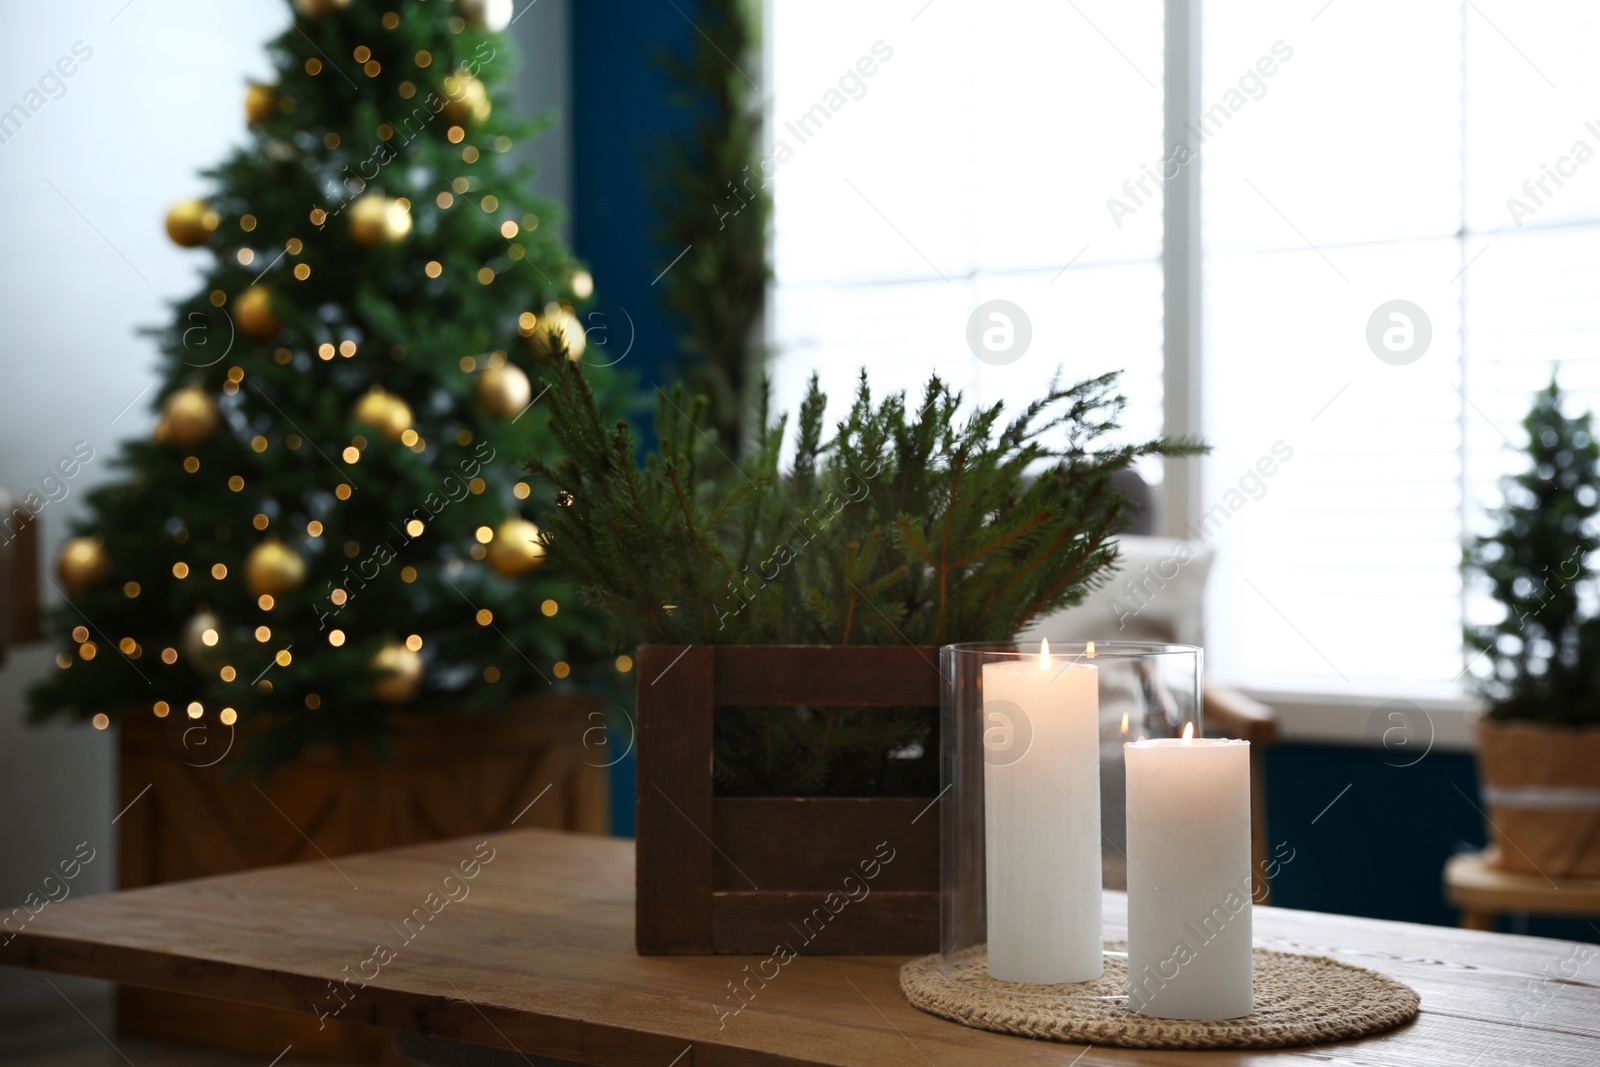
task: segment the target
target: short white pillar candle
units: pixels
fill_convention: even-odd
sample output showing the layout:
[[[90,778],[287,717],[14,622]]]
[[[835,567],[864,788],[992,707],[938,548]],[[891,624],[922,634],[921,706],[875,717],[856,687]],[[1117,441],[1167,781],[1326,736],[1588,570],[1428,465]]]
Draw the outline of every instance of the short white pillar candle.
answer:
[[[1192,738],[1192,722],[1182,738],[1148,739],[1125,744],[1128,879],[1129,1009],[1142,1014],[1171,1019],[1218,1019],[1243,1017],[1253,1011],[1251,912],[1252,894],[1249,743],[1237,740]]]

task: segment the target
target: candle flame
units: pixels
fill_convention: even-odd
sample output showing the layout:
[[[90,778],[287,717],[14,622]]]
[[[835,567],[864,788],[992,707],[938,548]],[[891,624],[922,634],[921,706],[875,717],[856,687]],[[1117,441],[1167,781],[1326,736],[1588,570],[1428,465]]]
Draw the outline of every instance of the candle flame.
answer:
[[[1120,730],[1122,734],[1126,735],[1129,730],[1129,714],[1126,710],[1122,716]]]
[[[1047,639],[1041,639],[1041,646],[1039,656],[1039,664],[1040,670],[1048,670],[1050,665],[1049,652],[1049,648]]]
[[[1086,658],[1094,658],[1095,654],[1095,642],[1089,640],[1086,645]]]
[[[1194,725],[1193,721],[1189,721],[1186,725],[1182,737],[1182,743],[1187,744],[1191,743],[1194,733]]]

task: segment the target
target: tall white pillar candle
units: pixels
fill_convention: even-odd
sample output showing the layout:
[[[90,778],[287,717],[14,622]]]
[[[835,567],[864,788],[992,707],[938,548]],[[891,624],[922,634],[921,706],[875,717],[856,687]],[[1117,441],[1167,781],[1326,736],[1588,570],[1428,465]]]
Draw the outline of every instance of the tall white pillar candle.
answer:
[[[985,832],[989,975],[1001,981],[1052,984],[1088,981],[1102,976],[1100,809],[1098,741],[1098,679],[1095,667],[1081,659],[1051,658],[1045,645],[1038,656],[984,664],[982,671],[985,747]]]
[[[1129,1009],[1143,1014],[1172,1019],[1224,1019],[1249,1015],[1253,1009],[1251,920],[1252,914],[1249,745],[1246,741],[1190,738],[1191,724],[1184,738],[1142,740],[1125,744],[1128,881]]]

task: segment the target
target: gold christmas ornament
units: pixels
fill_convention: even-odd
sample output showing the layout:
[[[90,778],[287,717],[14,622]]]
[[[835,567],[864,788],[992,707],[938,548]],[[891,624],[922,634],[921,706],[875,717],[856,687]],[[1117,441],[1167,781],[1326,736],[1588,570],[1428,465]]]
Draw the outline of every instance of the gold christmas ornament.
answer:
[[[201,610],[184,625],[179,644],[184,654],[194,660],[203,662],[216,656],[221,634],[221,624],[216,615],[206,610]]]
[[[469,122],[480,123],[488,119],[493,108],[486,89],[478,79],[469,74],[451,74],[444,79],[443,85],[447,99],[443,111],[447,120],[453,124],[464,126]]]
[[[78,537],[69,540],[63,545],[58,563],[58,572],[69,594],[79,594],[105,581],[110,572],[110,559],[102,542],[96,537]]]
[[[567,308],[559,308],[540,317],[530,342],[536,352],[543,356],[553,355],[557,347],[553,334],[559,334],[564,339],[569,360],[575,362],[581,358],[586,348],[586,335],[583,327],[574,313]]]
[[[535,569],[544,561],[545,549],[538,539],[540,531],[535,524],[524,519],[512,517],[504,521],[496,531],[487,548],[487,563],[501,577],[513,577]]]
[[[264,595],[278,596],[303,584],[306,574],[306,565],[302,558],[291,549],[276,541],[267,541],[259,545],[249,553],[245,563],[245,578],[248,589],[255,598]]]
[[[350,0],[293,0],[295,10],[304,17],[311,18],[323,18],[349,5]]]
[[[397,243],[405,239],[411,231],[412,221],[408,206],[398,200],[389,198],[380,193],[367,193],[351,204],[349,222],[352,239],[362,246],[370,246],[381,240]]]
[[[383,235],[383,224],[386,211],[386,199],[382,194],[368,193],[357,199],[350,207],[349,226],[351,237],[357,243],[364,246],[375,244]]]
[[[233,306],[232,318],[240,331],[251,337],[265,339],[273,336],[279,331],[279,324],[273,312],[270,292],[263,286],[256,285],[248,288],[235,299]]]
[[[487,367],[479,374],[475,388],[478,400],[485,412],[492,416],[506,418],[514,418],[526,408],[531,399],[531,384],[528,377],[519,367],[509,364]]]
[[[160,442],[188,446],[200,443],[212,436],[220,425],[220,414],[212,397],[198,386],[188,386],[172,394],[165,403],[155,430],[155,439]]]
[[[182,247],[196,247],[206,245],[220,222],[220,216],[202,200],[188,199],[176,203],[169,212],[165,222],[167,233],[173,242]]]
[[[513,10],[513,0],[457,0],[456,9],[469,24],[494,32],[500,32],[506,29],[512,20]]]
[[[401,643],[396,642],[383,646],[373,658],[372,665],[378,676],[373,683],[373,693],[379,700],[393,704],[403,704],[414,698],[420,688],[423,678],[423,664],[421,656]]]
[[[398,440],[404,432],[412,427],[413,419],[412,411],[404,401],[375,386],[357,401],[352,411],[352,419],[378,429],[388,440]]]
[[[251,83],[248,88],[245,99],[245,110],[248,123],[254,125],[265,121],[273,115],[277,105],[276,96],[272,88],[261,84]]]

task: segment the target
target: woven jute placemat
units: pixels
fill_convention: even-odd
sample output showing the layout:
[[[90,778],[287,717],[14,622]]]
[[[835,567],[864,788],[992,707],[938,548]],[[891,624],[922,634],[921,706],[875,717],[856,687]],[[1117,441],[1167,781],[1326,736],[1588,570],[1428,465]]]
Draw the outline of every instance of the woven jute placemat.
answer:
[[[952,956],[949,977],[942,973],[938,954],[920,958],[903,965],[900,977],[901,990],[914,1007],[971,1027],[1035,1038],[1110,1046],[1175,1049],[1272,1048],[1338,1041],[1378,1033],[1407,1023],[1419,1013],[1420,997],[1414,990],[1381,974],[1326,958],[1254,949],[1254,1013],[1229,1020],[1165,1020],[1130,1012],[1125,1003],[1127,967],[1125,955],[1106,955],[1104,975],[1098,980],[1068,987],[1020,985],[995,981],[988,976],[986,947],[980,945]],[[1106,942],[1107,952],[1125,952],[1125,943]]]

